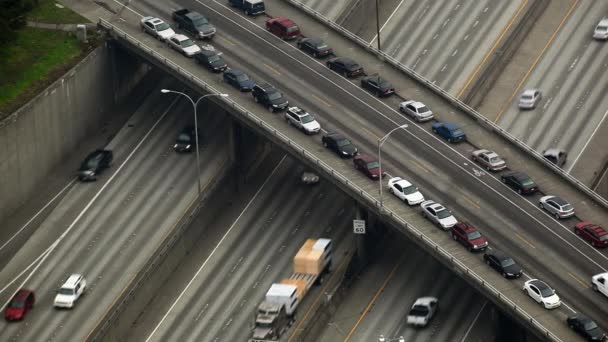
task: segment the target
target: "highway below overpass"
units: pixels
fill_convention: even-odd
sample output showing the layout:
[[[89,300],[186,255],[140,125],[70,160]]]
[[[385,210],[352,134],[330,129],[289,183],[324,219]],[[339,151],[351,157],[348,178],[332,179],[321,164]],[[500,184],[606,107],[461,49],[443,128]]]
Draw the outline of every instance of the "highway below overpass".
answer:
[[[429,134],[427,125],[419,126],[410,122],[408,132],[396,132],[385,146],[385,167],[390,173],[406,176],[418,184],[427,197],[439,200],[453,210],[457,217],[474,223],[490,238],[493,245],[510,253],[523,265],[527,273],[550,283],[573,309],[587,313],[603,326],[607,326],[605,311],[597,302],[603,299],[588,288],[589,276],[607,268],[606,253],[595,251],[572,234],[569,221],[562,225],[536,208],[537,197],[527,201],[506,188],[494,177],[471,165],[467,157],[473,145],[448,146]],[[180,1],[177,5],[197,9],[209,15],[220,31],[213,43],[224,55],[229,64],[244,69],[257,79],[270,81],[286,93],[290,100],[317,114],[323,126],[341,129],[354,139],[364,151],[374,151],[376,140],[396,125],[408,121],[392,109],[396,107],[397,99],[379,101],[349,82],[331,73],[321,64],[305,56],[288,44],[265,33],[259,26],[264,18],[256,18],[257,26],[218,3]],[[363,63],[369,73],[377,71],[392,76],[399,93],[416,95],[434,110],[438,117],[464,123],[465,130],[475,144],[495,149],[507,157],[512,168],[525,168],[545,191],[554,191],[571,200],[581,217],[598,222],[605,222],[606,213],[539,163],[478,126],[444,101],[377,60],[326,28],[282,3],[268,2],[269,13],[289,14],[303,27],[305,34],[322,36],[332,44],[337,54],[347,52]],[[288,129],[282,119],[256,106],[249,95],[235,93],[214,76],[150,38],[139,33],[137,26],[138,16],[128,10],[121,10],[122,19],[114,22],[162,55],[205,80],[216,88],[231,94],[231,98],[240,103],[346,176],[369,193],[375,195],[375,185],[353,173],[349,161],[339,161],[321,147],[319,142]],[[496,286],[519,306],[561,336],[570,336],[562,321],[570,311],[565,307],[553,313],[546,313],[518,290],[521,283],[503,281],[481,264],[480,257],[471,255],[421,218],[417,210],[403,207],[391,199],[385,204],[447,250],[457,259],[467,264],[488,281]],[[157,15],[169,20],[171,6],[159,7],[144,3],[132,4],[133,12]]]
[[[23,324],[12,324],[3,320],[0,324],[0,341],[84,341],[106,312],[188,209],[197,197],[195,155],[175,154],[172,147],[178,132],[193,119],[191,105],[173,96],[158,96],[162,87],[184,89],[178,83],[168,78],[161,81],[106,147],[114,151],[114,162],[111,168],[102,173],[96,183],[76,183],[42,222],[0,273],[2,281],[2,303],[6,303],[12,294],[20,287],[34,289],[37,303]],[[208,139],[201,156],[206,162],[201,175],[202,185],[211,184],[229,160],[226,145],[222,143],[229,126],[225,116],[208,114],[204,131]],[[87,291],[71,311],[53,309],[53,300],[57,290],[72,273],[81,273],[87,280]]]

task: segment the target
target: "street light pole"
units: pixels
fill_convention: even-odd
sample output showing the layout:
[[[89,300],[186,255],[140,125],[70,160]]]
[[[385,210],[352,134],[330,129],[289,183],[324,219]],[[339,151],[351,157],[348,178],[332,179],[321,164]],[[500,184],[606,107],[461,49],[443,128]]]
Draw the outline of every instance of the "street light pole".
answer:
[[[182,92],[165,89],[161,89],[161,93],[173,93],[181,95],[186,97],[190,101],[193,106],[194,119],[195,129],[195,141],[197,172],[197,176],[198,192],[199,196],[202,190],[200,176],[201,172],[200,165],[199,140],[198,128],[197,113],[197,106],[201,100],[207,97],[214,96],[225,97],[229,96],[228,94],[218,93],[207,94],[202,96],[198,98],[196,102],[188,95]]]
[[[399,129],[404,129],[408,127],[408,126],[409,125],[405,124],[395,128],[390,131],[385,135],[382,138],[378,139],[378,156],[380,172],[383,173],[382,165],[381,164],[381,147],[391,134],[395,131]],[[380,174],[379,179],[379,187],[380,203],[380,207],[384,206],[383,205],[383,197],[382,199],[383,194],[382,189],[382,174]]]
[[[376,19],[377,37],[377,47],[379,51],[381,51],[380,34],[379,15],[379,0],[376,0],[376,8],[375,6],[376,12]]]

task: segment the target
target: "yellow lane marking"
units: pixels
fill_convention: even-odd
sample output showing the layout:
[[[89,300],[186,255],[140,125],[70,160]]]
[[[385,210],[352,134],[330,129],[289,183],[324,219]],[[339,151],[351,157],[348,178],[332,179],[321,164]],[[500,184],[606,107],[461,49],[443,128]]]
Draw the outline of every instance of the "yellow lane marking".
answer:
[[[573,10],[576,6],[580,0],[575,0],[555,31],[553,33],[541,51],[516,88],[510,97],[503,105],[497,117],[494,122],[496,123],[500,118],[512,100],[519,91],[524,82],[526,81],[529,76],[531,72],[537,64],[550,44],[554,39],[556,35],[569,17]]]
[[[263,65],[267,68],[273,72],[278,75],[281,75],[281,73],[277,70],[269,65],[265,63]]]
[[[237,45],[235,43],[228,39],[224,37],[220,36],[220,39],[228,43],[229,44],[235,46],[233,45]]]
[[[344,342],[347,342],[352,335],[363,319],[367,314],[376,300],[387,285],[390,280],[394,275],[396,271],[403,261],[405,257],[401,257],[398,263],[396,263],[392,270],[387,277],[381,286],[377,291],[353,327],[349,333],[344,340]]]
[[[568,273],[569,275],[579,283],[585,288],[588,289],[590,286],[585,282],[576,276],[569,272]]]
[[[335,275],[340,273],[336,271],[341,269],[346,266],[346,261],[350,260],[350,255],[346,255],[336,270],[332,275],[328,281],[326,281],[318,296],[315,299],[308,309],[304,316],[300,321],[294,330],[291,336],[289,337],[288,342],[291,342],[296,336],[297,333],[301,331],[301,326],[306,320],[311,312],[313,308],[315,308],[316,304],[326,293],[326,289],[329,285],[334,276]]]
[[[424,172],[429,173],[431,172],[427,169],[420,163],[415,160],[414,161],[413,159],[409,161],[411,162],[424,171]]]
[[[521,240],[530,246],[530,247],[535,249],[535,246],[527,240],[524,238],[519,234],[515,233],[516,236]]]
[[[480,209],[480,206],[471,199],[468,197],[464,195],[462,195],[465,200],[478,209]]]
[[[463,87],[458,94],[456,98],[460,98],[469,85],[476,76],[487,61],[489,57],[493,54],[499,43],[510,28],[519,15],[528,3],[528,0],[526,0],[520,7],[516,13],[511,19],[508,24],[503,30],[491,48],[484,57],[474,72],[469,78]]]
[[[331,104],[330,104],[326,101],[319,97],[313,94],[312,93],[312,97],[319,101],[320,102],[322,102],[325,106],[330,107],[332,107]]]

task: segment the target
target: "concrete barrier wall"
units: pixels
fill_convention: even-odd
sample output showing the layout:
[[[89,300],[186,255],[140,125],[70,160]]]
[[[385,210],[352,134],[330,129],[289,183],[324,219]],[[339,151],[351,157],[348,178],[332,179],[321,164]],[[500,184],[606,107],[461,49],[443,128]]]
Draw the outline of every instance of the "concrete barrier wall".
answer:
[[[148,66],[132,58],[124,58],[120,51],[116,51],[105,45],[95,50],[66,74],[24,106],[0,122],[0,200],[0,222],[9,215],[29,198],[33,195],[38,185],[45,180],[50,171],[60,163],[86,138],[99,130],[105,120],[148,71]]]

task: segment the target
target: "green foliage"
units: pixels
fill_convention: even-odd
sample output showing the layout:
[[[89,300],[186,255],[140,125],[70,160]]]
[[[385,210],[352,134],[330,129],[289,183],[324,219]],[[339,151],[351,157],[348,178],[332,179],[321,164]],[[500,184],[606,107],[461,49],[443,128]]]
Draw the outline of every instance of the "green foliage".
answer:
[[[81,24],[89,22],[88,20],[66,7],[63,8],[56,6],[57,2],[56,0],[37,0],[38,4],[34,4],[33,8],[27,16],[29,20],[37,22],[53,24]]]
[[[15,38],[15,32],[20,28],[24,26],[26,21],[25,17],[26,13],[32,9],[32,5],[29,1],[19,0],[0,0],[0,45],[5,44]]]

